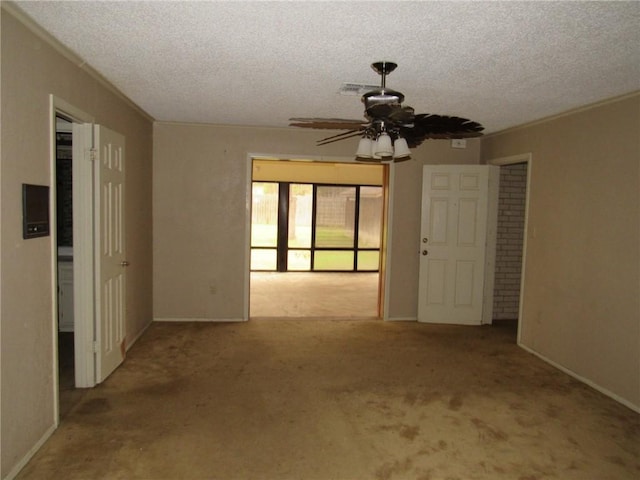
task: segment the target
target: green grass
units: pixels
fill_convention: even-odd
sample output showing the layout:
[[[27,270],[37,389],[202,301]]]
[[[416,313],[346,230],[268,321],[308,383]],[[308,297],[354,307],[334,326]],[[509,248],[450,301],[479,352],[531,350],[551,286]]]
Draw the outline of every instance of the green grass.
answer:
[[[316,229],[316,246],[329,247],[352,247],[354,240],[352,235],[345,234],[345,229],[320,227]]]
[[[314,269],[321,271],[352,271],[354,251],[327,251],[316,251],[314,262]],[[324,247],[351,248],[353,244],[353,238],[346,234],[344,229],[320,227],[316,232],[316,245]],[[277,229],[276,225],[253,224],[251,233],[252,237],[252,246],[258,246],[277,247]],[[271,270],[275,269],[273,253],[253,251],[251,269],[256,270]],[[360,251],[358,259],[358,270],[377,270],[379,265],[379,251]],[[311,229],[301,229],[296,240],[290,242],[290,247],[300,247],[304,248],[310,246],[310,238],[306,235]]]
[[[319,271],[352,271],[353,267],[353,251],[329,251],[316,251],[314,266],[314,270]],[[275,251],[259,250],[252,250],[252,259],[251,270],[276,270],[275,257]],[[375,251],[360,251],[358,254],[358,271],[369,270],[378,270],[379,266],[379,252]],[[305,261],[300,261],[296,262],[290,258],[290,271],[309,271],[309,262],[305,268]]]

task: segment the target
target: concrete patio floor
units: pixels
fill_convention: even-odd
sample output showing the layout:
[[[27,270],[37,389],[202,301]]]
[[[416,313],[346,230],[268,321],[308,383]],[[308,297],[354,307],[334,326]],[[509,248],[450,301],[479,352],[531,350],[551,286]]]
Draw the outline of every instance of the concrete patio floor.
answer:
[[[378,273],[359,273],[291,272],[252,272],[250,288],[250,317],[305,317],[378,318]]]

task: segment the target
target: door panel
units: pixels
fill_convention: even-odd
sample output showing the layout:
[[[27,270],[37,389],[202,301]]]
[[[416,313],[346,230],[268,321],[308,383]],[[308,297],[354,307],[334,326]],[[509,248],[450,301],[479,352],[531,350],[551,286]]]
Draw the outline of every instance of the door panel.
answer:
[[[473,286],[475,285],[474,278],[474,271],[476,262],[472,261],[456,261],[456,273],[454,286],[455,290],[455,306],[459,307],[463,306],[468,307],[473,307],[473,297],[474,291]]]
[[[446,198],[441,198],[435,197],[431,199],[429,219],[430,245],[446,245],[448,241],[448,227],[447,220],[448,222],[449,200]]]
[[[434,259],[426,259],[427,264],[425,269],[426,273],[426,303],[429,305],[444,305],[445,301],[446,270],[446,261]]]
[[[478,199],[467,199],[461,198],[459,201],[458,224],[458,246],[463,246],[472,247],[477,246],[478,238],[476,228],[479,222],[478,213]]]
[[[425,166],[423,174],[422,233],[420,264],[418,320],[422,322],[464,324],[483,324],[483,305],[486,300],[484,291],[488,224],[488,199],[490,180],[494,178],[496,167],[484,166]]]
[[[96,157],[95,179],[95,191],[98,192],[95,205],[96,271],[97,284],[96,289],[97,314],[96,323],[96,383],[102,382],[124,359],[126,350],[125,309],[126,266],[124,217],[125,191],[124,137],[96,124],[94,133]]]

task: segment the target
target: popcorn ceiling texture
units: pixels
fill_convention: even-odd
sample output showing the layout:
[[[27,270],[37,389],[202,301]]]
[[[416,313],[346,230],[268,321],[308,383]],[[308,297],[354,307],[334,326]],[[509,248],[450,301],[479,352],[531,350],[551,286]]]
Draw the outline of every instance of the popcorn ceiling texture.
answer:
[[[489,133],[640,89],[640,2],[192,2],[33,2],[17,1],[17,6],[104,76],[156,120],[239,125],[287,126],[289,117],[319,117],[362,118],[363,110],[360,99],[336,94],[342,82],[377,84],[380,78],[368,67],[373,61],[388,60],[400,64],[387,81],[387,86],[405,93],[405,104],[414,107],[417,113],[433,113],[463,116],[482,123]]]

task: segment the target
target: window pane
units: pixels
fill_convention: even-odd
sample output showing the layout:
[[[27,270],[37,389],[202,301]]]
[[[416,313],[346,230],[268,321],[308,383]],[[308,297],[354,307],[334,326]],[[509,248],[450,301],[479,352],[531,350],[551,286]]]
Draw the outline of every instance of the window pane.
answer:
[[[278,183],[256,182],[252,182],[252,213],[251,236],[251,246],[277,246],[278,203]]]
[[[264,270],[275,271],[277,266],[277,251],[274,249],[251,249],[251,263],[250,270]]]
[[[382,200],[382,187],[366,187],[362,186],[360,191],[359,226],[358,239],[359,247],[364,248],[380,248],[381,229],[382,209],[383,205]]]
[[[314,270],[353,270],[353,263],[354,259],[353,255],[353,251],[316,251],[314,255]]]
[[[379,268],[379,251],[358,251],[358,271],[377,271]]]
[[[353,247],[354,243],[355,201],[355,187],[332,186],[318,186],[317,191],[316,220],[316,236],[315,243],[317,247]]]
[[[303,271],[309,271],[311,267],[311,254],[310,250],[288,250],[288,264],[287,266],[288,270]]]
[[[312,185],[300,184],[291,184],[289,196],[289,231],[288,246],[291,248],[311,248],[312,216],[312,209],[313,189]]]

